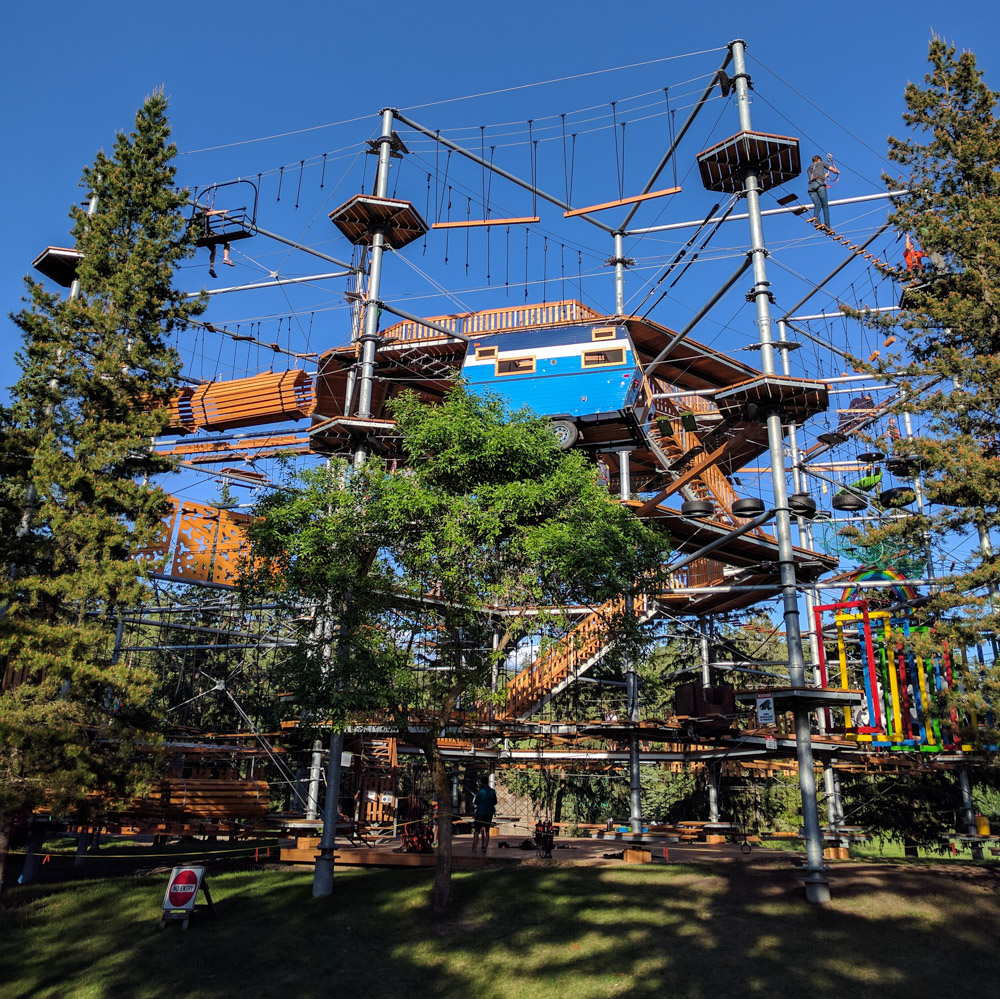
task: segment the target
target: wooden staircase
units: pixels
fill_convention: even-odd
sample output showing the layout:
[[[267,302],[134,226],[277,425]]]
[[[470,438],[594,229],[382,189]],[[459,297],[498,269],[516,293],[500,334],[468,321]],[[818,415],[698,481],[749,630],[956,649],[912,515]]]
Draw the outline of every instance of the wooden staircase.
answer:
[[[624,612],[624,597],[619,597],[608,601],[581,621],[572,631],[509,681],[506,690],[507,697],[505,705],[498,710],[498,718],[525,720],[538,711],[578,677],[590,669],[603,658],[610,648],[607,620]],[[635,600],[635,612],[641,624],[649,620],[656,614],[656,603],[644,595]]]
[[[743,525],[731,512],[732,504],[738,497],[727,478],[715,464],[709,462],[706,457],[715,446],[708,439],[712,433],[705,434],[684,428],[683,417],[686,413],[707,416],[720,416],[713,402],[696,395],[657,401],[658,414],[650,429],[650,437],[671,460],[670,470],[675,482],[682,481],[676,490],[686,499],[711,501],[717,511],[710,519],[736,527]],[[655,378],[656,391],[669,394],[677,391],[677,387]],[[753,533],[764,534],[758,527]]]
[[[398,770],[398,741],[394,736],[364,741],[361,753],[356,817],[360,836],[366,842],[375,844],[391,839],[395,835]]]

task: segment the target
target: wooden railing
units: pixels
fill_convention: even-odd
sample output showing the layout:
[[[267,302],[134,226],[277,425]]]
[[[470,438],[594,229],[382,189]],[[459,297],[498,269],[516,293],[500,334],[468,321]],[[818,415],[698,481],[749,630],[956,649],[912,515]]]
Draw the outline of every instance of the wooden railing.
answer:
[[[574,299],[556,302],[441,316],[427,317],[429,322],[467,336],[568,322],[583,321],[601,318],[601,314]],[[382,336],[389,340],[410,342],[414,341],[443,339],[445,334],[414,321],[406,320],[382,330]]]
[[[618,597],[608,601],[581,621],[573,630],[510,680],[506,688],[507,698],[505,706],[498,711],[499,716],[505,718],[517,717],[551,691],[556,685],[570,677],[576,669],[595,657],[608,643],[608,618],[624,613],[624,597]],[[643,615],[649,600],[643,595],[635,600],[635,613]]]

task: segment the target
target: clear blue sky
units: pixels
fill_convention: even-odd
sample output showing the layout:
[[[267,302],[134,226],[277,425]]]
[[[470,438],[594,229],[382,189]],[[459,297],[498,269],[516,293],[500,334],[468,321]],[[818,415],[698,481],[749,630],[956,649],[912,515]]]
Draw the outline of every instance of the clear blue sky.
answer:
[[[2,161],[5,202],[0,284],[5,312],[18,307],[21,279],[42,247],[68,243],[66,207],[83,196],[76,183],[98,147],[110,148],[116,129],[128,129],[145,94],[162,85],[169,96],[181,182],[192,186],[263,174],[259,224],[343,258],[351,249],[325,216],[372,179],[372,164],[362,145],[378,129],[378,109],[393,105],[479,149],[481,124],[498,164],[527,177],[531,168],[527,120],[536,122],[538,185],[562,197],[567,185],[559,114],[578,135],[573,175],[573,203],[599,202],[640,190],[666,146],[665,86],[679,124],[733,37],[745,38],[755,90],[754,127],[801,137],[803,157],[832,151],[843,171],[834,198],[878,192],[887,133],[899,131],[905,81],[922,78],[931,30],[975,52],[991,86],[1000,88],[997,16],[994,2],[879,4],[630,3],[550,4],[515,0],[495,5],[446,2],[345,5],[313,2],[149,5],[111,1],[84,8],[58,0],[42,8],[15,5],[7,15],[4,78],[7,154]],[[440,232],[386,261],[382,297],[424,315],[524,302],[525,233],[494,231],[487,249],[484,233],[452,233],[446,245]],[[529,301],[576,296],[611,312],[610,237],[539,202],[542,223],[528,236]],[[343,342],[348,332],[343,279],[285,290],[218,296],[206,317],[218,324],[257,324],[262,338],[316,350]],[[423,212],[444,197],[443,171],[452,187],[452,218],[481,214],[483,175],[478,168],[434,155],[427,140],[418,140],[391,184]],[[696,152],[738,130],[735,106],[719,97],[700,115],[676,161],[683,194],[645,206],[633,225],[701,218],[718,198],[701,189],[694,164]],[[841,258],[837,249],[795,217],[781,217],[765,227],[774,262],[769,272],[779,306],[789,305]],[[729,223],[651,317],[678,329],[732,271],[747,242],[745,223]],[[329,265],[258,238],[234,245],[235,267],[208,278],[206,250],[182,273],[188,289],[326,271]],[[229,377],[272,364],[272,359],[216,339],[198,343],[192,335],[182,346],[195,377]],[[695,338],[729,351],[755,341],[753,318],[739,285],[698,329]],[[635,306],[689,234],[674,232],[625,244],[637,263],[627,279],[628,306]],[[809,308],[829,308],[837,298],[889,305],[892,292],[858,262]],[[531,215],[531,196],[495,179],[489,191],[492,214]],[[835,221],[856,238],[871,232],[885,216],[884,202],[838,212]],[[839,361],[822,351],[802,350],[799,370],[812,375],[839,373]],[[12,383],[17,332],[5,317],[0,382]],[[857,331],[826,325],[835,342],[856,346]],[[888,236],[876,248],[899,255]],[[276,202],[278,171],[284,166],[281,202]],[[327,158],[324,188],[318,187],[323,153]],[[802,181],[787,189],[804,197]]]

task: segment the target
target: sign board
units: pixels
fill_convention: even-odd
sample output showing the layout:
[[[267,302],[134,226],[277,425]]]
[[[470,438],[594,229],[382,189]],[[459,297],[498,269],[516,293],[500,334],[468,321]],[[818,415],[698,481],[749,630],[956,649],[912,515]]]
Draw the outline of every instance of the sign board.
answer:
[[[162,907],[165,911],[178,910],[192,911],[204,876],[204,866],[199,866],[173,867],[164,897]]]
[[[777,739],[771,736],[767,736],[765,739],[765,748],[769,750],[776,750],[778,746]]]
[[[776,714],[772,692],[768,691],[766,692],[758,692],[756,695],[756,708],[758,724],[763,725],[776,724]]]
[[[160,928],[164,928],[169,920],[183,920],[183,929],[187,929],[191,915],[196,911],[196,902],[199,891],[204,894],[209,911],[215,916],[215,911],[207,881],[204,876],[205,868],[201,865],[187,865],[174,867],[170,875],[162,904]]]

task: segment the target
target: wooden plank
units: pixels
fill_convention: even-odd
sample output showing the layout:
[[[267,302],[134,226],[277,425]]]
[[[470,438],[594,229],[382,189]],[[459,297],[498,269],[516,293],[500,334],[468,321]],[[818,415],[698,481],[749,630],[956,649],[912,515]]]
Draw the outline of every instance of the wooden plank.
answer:
[[[671,188],[598,204],[564,212],[564,218],[570,218],[593,212],[642,202],[681,192],[681,186]]]
[[[450,221],[442,223],[433,223],[430,229],[445,229],[469,227],[478,227],[498,225],[531,224],[540,222],[540,216],[530,217],[502,218],[455,221]]]

